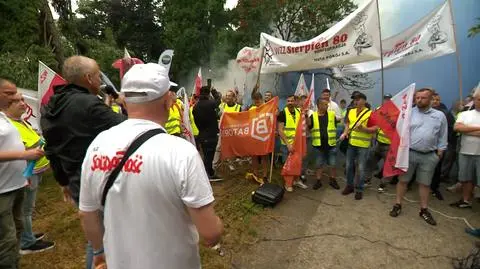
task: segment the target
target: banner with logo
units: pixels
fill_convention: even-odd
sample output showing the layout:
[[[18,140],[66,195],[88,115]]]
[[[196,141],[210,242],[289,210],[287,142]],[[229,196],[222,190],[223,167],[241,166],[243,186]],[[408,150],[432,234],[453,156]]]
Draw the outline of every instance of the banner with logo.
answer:
[[[166,50],[160,55],[158,63],[159,65],[163,65],[167,70],[168,73],[173,59],[174,54],[174,50],[168,49],[170,50]]]
[[[261,54],[261,49],[257,48],[245,47],[238,52],[236,59],[236,61],[240,68],[244,70],[247,73],[254,71],[257,71],[260,64]]]
[[[32,125],[33,129],[38,130],[40,130],[39,125],[40,114],[39,111],[39,103],[37,95],[38,93],[37,91],[19,88],[18,87],[18,91],[22,94],[27,107],[25,112],[22,116],[22,119],[26,121]]]
[[[403,32],[399,34],[382,41],[383,51],[383,61],[384,69],[389,68],[397,67],[435,58],[456,52],[456,45],[454,37],[453,21],[451,15],[451,8],[447,0],[445,3],[434,10],[429,14]],[[367,73],[381,70],[381,64],[380,60],[373,61],[355,64],[339,67],[340,71],[344,73]]]
[[[267,155],[272,152],[274,148],[276,121],[276,115],[278,108],[278,96],[266,103],[250,111],[240,112],[227,112],[223,113],[220,123],[221,145],[221,159],[227,159],[232,157],[255,156]]]
[[[296,43],[286,41],[272,36],[265,33],[261,33],[260,40],[260,46],[265,49],[261,73],[266,73],[296,71],[308,70],[369,61],[380,59],[380,49],[379,26],[377,4],[376,0],[370,0],[329,29],[320,35],[310,40]]]
[[[53,94],[53,88],[56,86],[63,85],[67,83],[62,77],[52,70],[46,65],[43,62],[39,61],[38,84],[38,98],[41,106],[47,104],[50,98]]]

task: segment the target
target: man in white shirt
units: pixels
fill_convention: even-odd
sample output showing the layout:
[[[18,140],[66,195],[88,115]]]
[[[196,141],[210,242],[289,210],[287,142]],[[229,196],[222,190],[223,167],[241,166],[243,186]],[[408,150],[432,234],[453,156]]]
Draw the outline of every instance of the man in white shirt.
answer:
[[[122,81],[122,91],[125,95],[126,107],[129,116],[128,120],[99,134],[88,148],[82,167],[80,198],[80,216],[85,233],[94,248],[94,263],[96,267],[106,261],[108,268],[123,269],[140,268],[144,269],[179,268],[201,268],[198,246],[199,234],[208,246],[214,246],[219,240],[223,230],[222,222],[216,215],[213,207],[214,197],[201,157],[195,147],[184,139],[163,133],[152,137],[134,152],[118,175],[105,200],[105,209],[101,204],[102,194],[108,175],[121,160],[125,150],[136,137],[151,129],[163,129],[173,100],[168,90],[170,86],[168,71],[162,66],[150,63],[134,65],[125,75]],[[99,213],[104,210],[104,231]]]
[[[343,118],[342,112],[337,103],[332,100],[331,99],[331,92],[329,89],[325,89],[322,91],[321,98],[324,100],[329,102],[328,110],[330,111],[334,111],[335,113],[335,117],[337,121],[341,121]]]
[[[19,238],[23,228],[23,210],[24,188],[28,181],[23,176],[23,171],[26,166],[26,160],[36,160],[43,156],[44,152],[37,148],[27,150],[26,151],[19,133],[3,112],[0,112],[0,268],[18,268],[19,254]],[[5,79],[0,78],[0,110],[4,111],[17,93],[17,88],[15,84]]]
[[[473,101],[475,106],[475,110],[464,111],[459,114],[453,129],[462,134],[459,154],[458,159],[459,171],[458,180],[462,183],[463,197],[457,202],[450,204],[452,206],[460,208],[471,208],[472,193],[474,186],[480,184],[480,90],[477,90],[473,96]]]

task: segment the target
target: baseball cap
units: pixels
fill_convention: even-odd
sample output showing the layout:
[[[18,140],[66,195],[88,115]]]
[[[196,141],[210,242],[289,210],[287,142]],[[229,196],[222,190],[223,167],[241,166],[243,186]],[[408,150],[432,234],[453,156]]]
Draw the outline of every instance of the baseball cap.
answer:
[[[170,81],[169,79],[168,70],[163,66],[153,63],[149,63],[145,64],[134,64],[124,76],[121,83],[121,92],[125,93],[125,101],[131,103],[142,103],[152,101],[161,97],[168,92],[171,86],[178,86],[177,84]],[[140,93],[145,95],[129,96],[128,93]]]
[[[352,94],[352,99],[361,99],[359,98],[366,100],[367,100],[367,99],[366,95],[360,92],[355,93],[353,96]]]

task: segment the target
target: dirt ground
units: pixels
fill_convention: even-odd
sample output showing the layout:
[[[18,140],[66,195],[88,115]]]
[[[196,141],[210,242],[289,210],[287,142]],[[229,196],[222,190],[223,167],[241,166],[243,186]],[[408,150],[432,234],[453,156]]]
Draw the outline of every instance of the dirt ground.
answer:
[[[202,266],[207,269],[226,268],[242,269],[269,268],[275,269],[320,268],[433,268],[437,269],[452,268],[452,258],[467,256],[476,239],[464,233],[465,224],[462,220],[452,219],[435,212],[433,214],[439,225],[434,227],[427,224],[418,216],[418,203],[405,202],[402,214],[396,220],[387,215],[392,206],[394,189],[391,185],[386,194],[378,194],[374,188],[367,190],[362,201],[355,201],[352,195],[346,197],[326,184],[319,190],[305,190],[295,189],[295,192],[286,194],[284,199],[276,208],[263,208],[253,204],[250,200],[251,192],[256,189],[257,185],[244,179],[245,167],[228,173],[226,180],[213,185],[216,201],[216,210],[225,223],[225,233],[222,242],[225,255],[221,257],[215,250],[201,248]],[[48,239],[54,240],[58,243],[54,250],[22,257],[22,268],[30,269],[43,268],[79,269],[84,267],[84,239],[75,210],[72,206],[62,203],[58,186],[48,175],[39,194],[34,224],[34,230],[47,232]],[[464,217],[475,227],[480,227],[480,205],[475,202],[473,210],[449,208],[448,203],[457,200],[458,196],[444,192],[446,201],[439,201],[432,197],[431,208],[449,216]],[[406,195],[411,200],[418,200],[416,188]],[[276,182],[280,179],[278,168],[273,175]],[[342,188],[345,183],[340,179]],[[313,185],[313,178],[308,183]]]

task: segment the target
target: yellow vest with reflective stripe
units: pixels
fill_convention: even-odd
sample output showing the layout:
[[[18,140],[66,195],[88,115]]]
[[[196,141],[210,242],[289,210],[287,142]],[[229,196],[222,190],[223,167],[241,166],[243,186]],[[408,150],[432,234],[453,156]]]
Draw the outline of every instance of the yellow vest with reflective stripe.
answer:
[[[328,135],[328,143],[331,147],[336,145],[336,133],[335,116],[335,112],[331,111],[327,111],[328,119],[327,131]],[[313,128],[311,129],[312,139],[312,145],[315,146],[321,146],[321,137],[319,120],[318,116],[318,112],[314,112],[312,115],[313,119]]]
[[[199,132],[198,128],[195,123],[193,113],[193,107],[194,106],[190,107],[189,115],[192,128],[192,131],[194,136],[198,136]]]
[[[353,130],[350,134],[349,141],[350,145],[364,148],[368,148],[371,144],[372,134]],[[349,128],[352,128],[354,124],[357,120],[357,108],[354,108],[350,109],[348,114]],[[362,125],[362,126],[367,127],[368,120],[371,114],[371,110],[362,115],[362,117],[359,121],[355,127]],[[359,114],[360,116],[363,112],[363,111]]]
[[[15,121],[17,120],[10,119],[11,122],[16,128],[19,132],[26,149],[31,149],[39,146],[41,138],[29,124],[25,122]],[[34,174],[40,173],[46,170],[49,164],[49,160],[44,156],[37,160],[34,169]]]
[[[169,113],[169,117],[165,125],[165,128],[168,134],[180,134],[181,132],[181,114],[182,102],[177,99],[176,103],[170,108]]]
[[[223,109],[223,112],[240,112],[241,110],[241,106],[238,104],[233,105],[235,106],[230,107],[225,103],[221,104],[221,105]]]
[[[300,119],[300,112],[296,107],[295,110],[295,117],[294,119],[288,108],[285,108],[284,111],[285,111],[286,121],[284,127],[284,133],[288,144],[293,144],[295,137],[296,130],[297,124]],[[281,143],[285,145],[285,144],[282,139]]]
[[[253,105],[248,109],[251,110],[252,110],[256,108],[258,106]]]
[[[384,130],[379,129],[377,133],[377,140],[382,143],[385,144],[391,144],[391,140],[387,137],[383,131]]]

